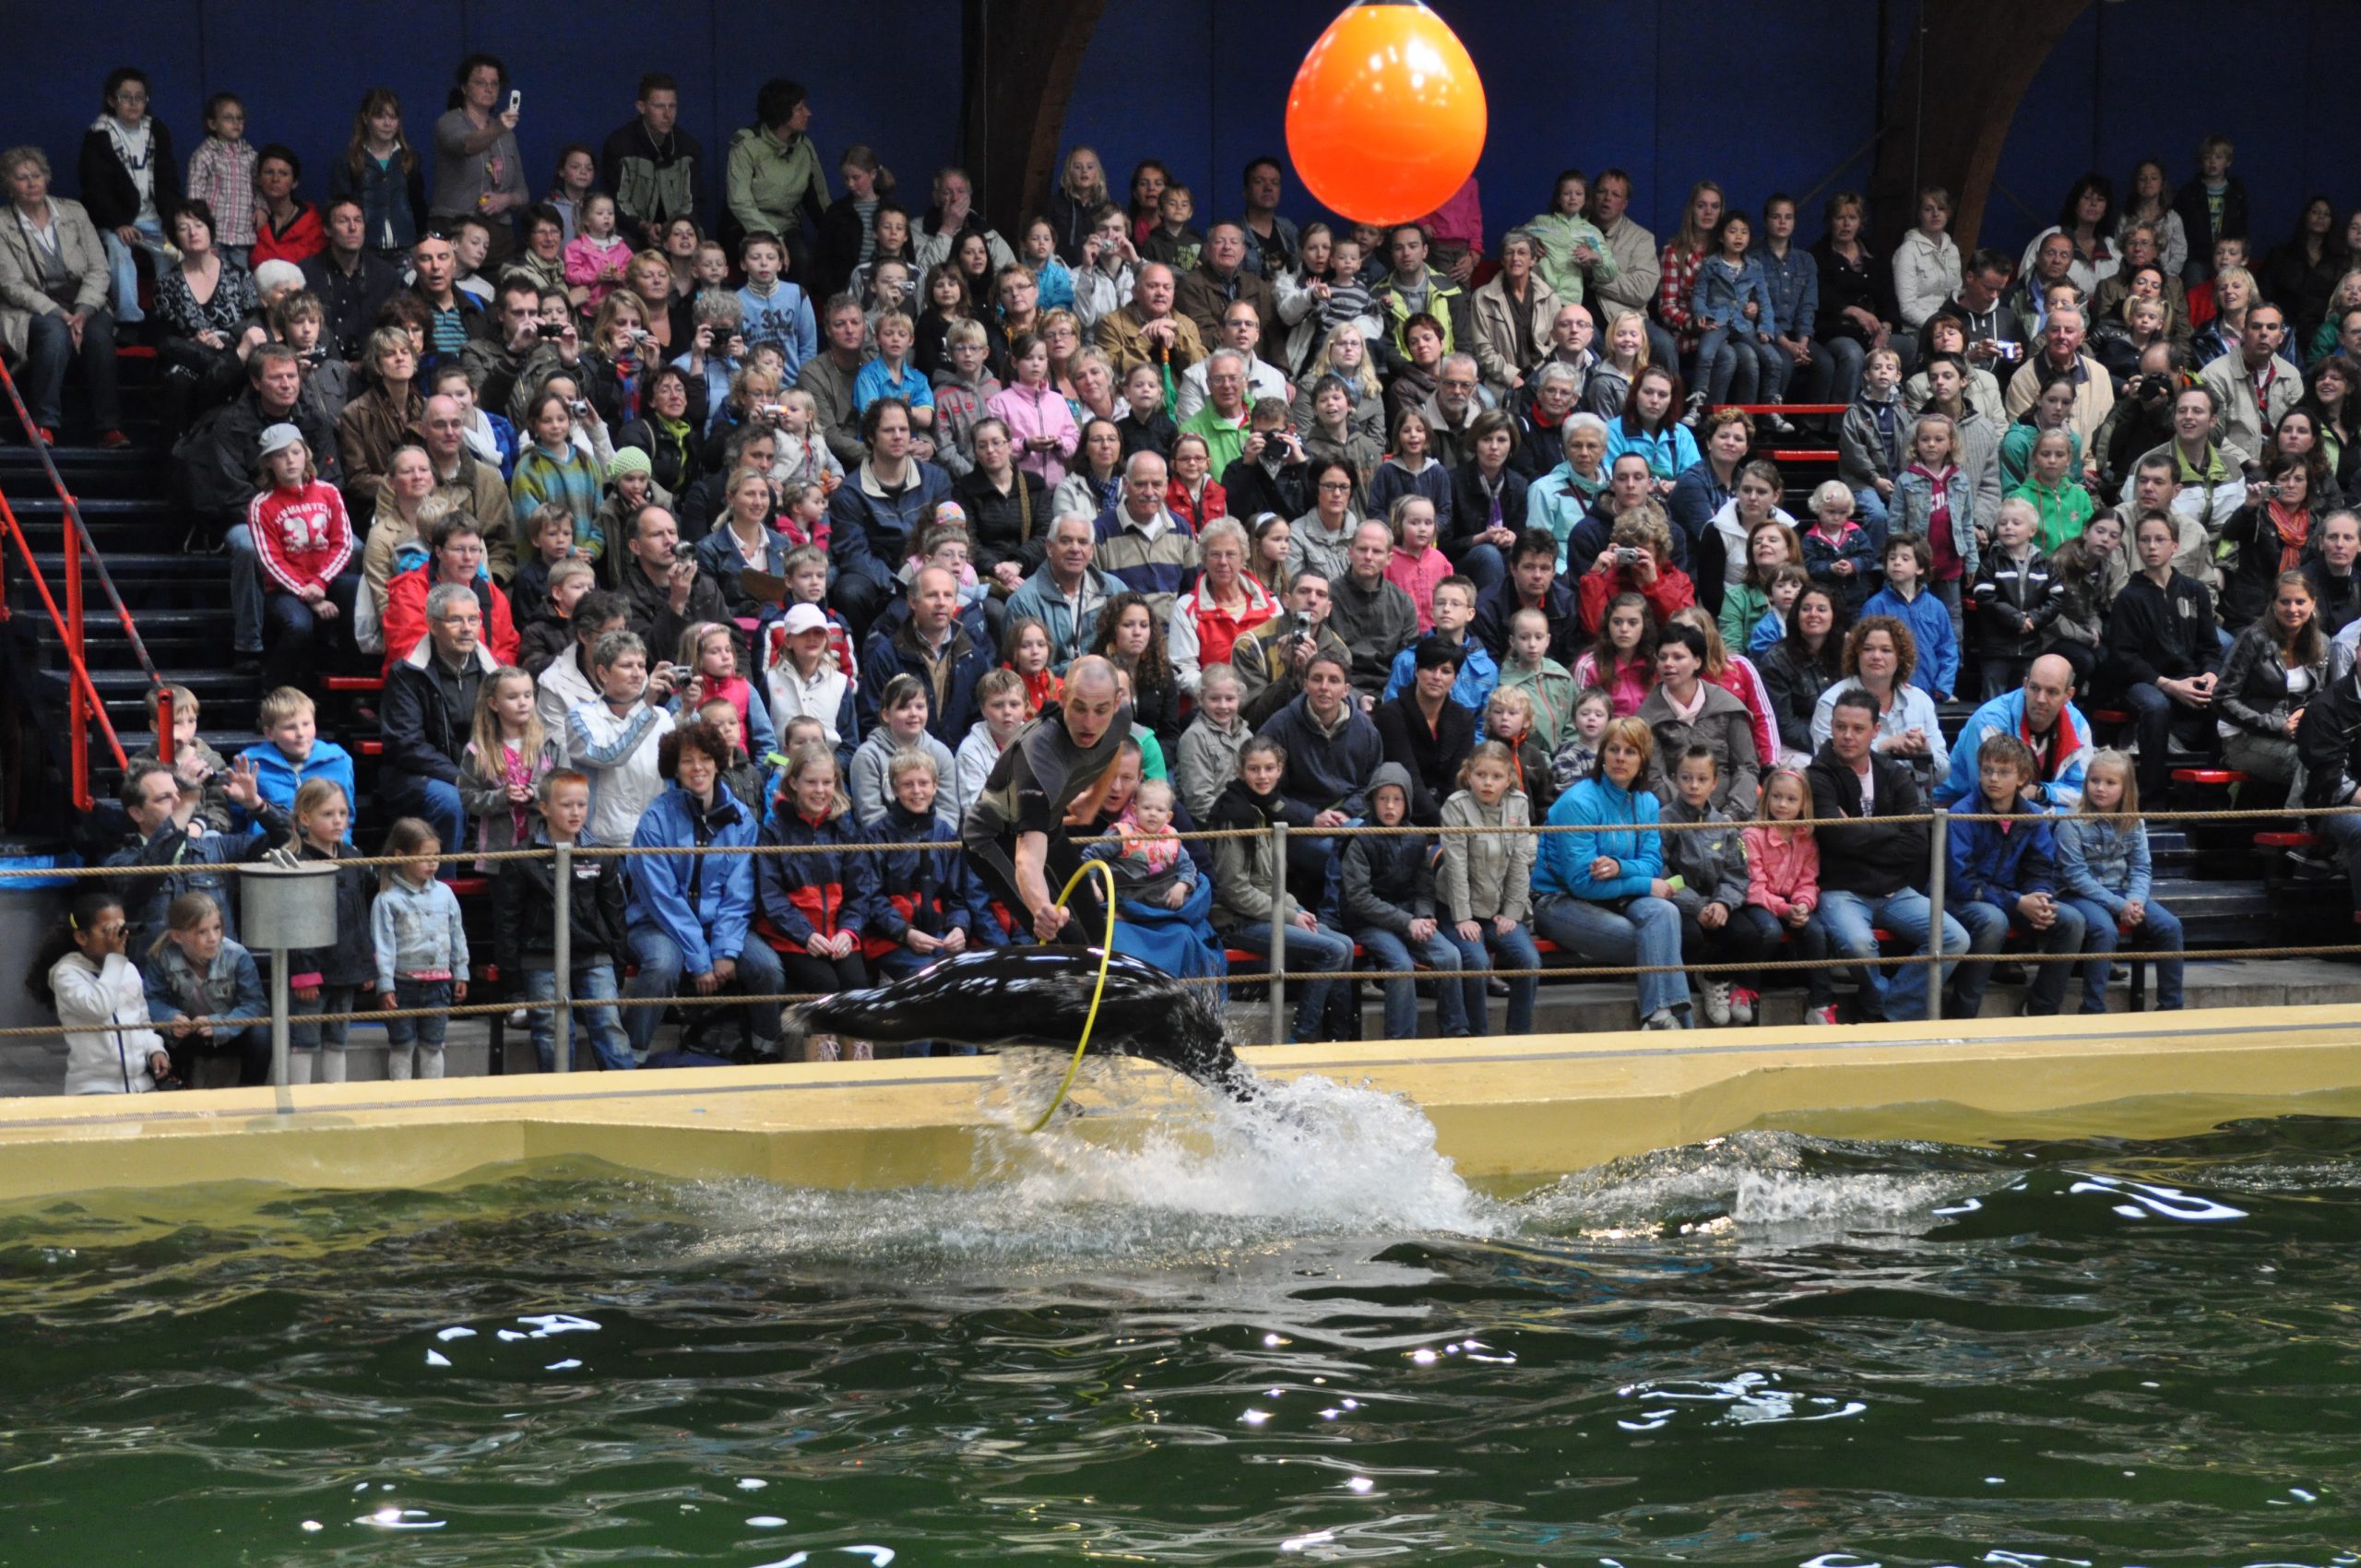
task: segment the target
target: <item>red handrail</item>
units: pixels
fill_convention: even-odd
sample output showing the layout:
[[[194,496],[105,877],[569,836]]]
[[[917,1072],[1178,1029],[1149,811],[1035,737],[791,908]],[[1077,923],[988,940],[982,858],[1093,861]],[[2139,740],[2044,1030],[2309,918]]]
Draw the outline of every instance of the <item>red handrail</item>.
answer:
[[[86,665],[83,655],[78,535],[70,527],[66,532],[65,559],[69,612],[61,612],[19,523],[4,493],[0,494],[0,523],[15,544],[69,659],[69,764],[75,809],[86,813],[93,808],[88,756],[88,722],[94,717],[118,767],[127,766],[127,758]],[[168,718],[157,727],[169,734]]]

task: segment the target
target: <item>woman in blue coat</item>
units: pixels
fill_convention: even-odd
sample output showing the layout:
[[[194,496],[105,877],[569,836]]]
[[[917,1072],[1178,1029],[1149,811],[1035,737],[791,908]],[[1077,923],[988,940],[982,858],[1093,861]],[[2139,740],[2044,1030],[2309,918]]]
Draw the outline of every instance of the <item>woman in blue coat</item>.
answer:
[[[1636,976],[1638,1007],[1643,1029],[1690,1028],[1691,1006],[1687,982],[1680,969],[1680,917],[1670,898],[1658,832],[1658,801],[1640,786],[1655,742],[1648,726],[1634,717],[1611,720],[1601,737],[1597,771],[1560,796],[1548,812],[1548,826],[1593,831],[1544,834],[1533,875],[1536,929],[1561,948],[1609,965],[1667,966],[1666,972]]]

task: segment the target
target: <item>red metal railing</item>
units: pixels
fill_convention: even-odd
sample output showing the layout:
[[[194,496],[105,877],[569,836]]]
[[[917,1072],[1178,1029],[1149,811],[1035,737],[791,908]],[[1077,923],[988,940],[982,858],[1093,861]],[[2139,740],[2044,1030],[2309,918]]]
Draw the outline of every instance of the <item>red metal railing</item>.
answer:
[[[160,691],[165,683],[147,649],[133,619],[45,443],[40,439],[12,374],[0,362],[0,384],[32,448],[39,456],[63,509],[62,539],[65,604],[62,612],[21,526],[5,494],[0,494],[0,521],[16,548],[51,620],[68,659],[68,772],[74,808],[84,813],[93,808],[89,755],[89,726],[94,719],[118,767],[127,765],[126,755],[85,663],[84,564],[95,570],[118,621],[152,687]],[[158,756],[168,763],[173,758],[170,704],[159,704],[155,740]]]
[[[94,718],[118,767],[126,765],[127,757],[91,679],[84,659],[81,582],[81,543],[78,531],[69,526],[65,534],[64,570],[66,588],[66,608],[61,612],[18,518],[4,494],[0,494],[0,524],[16,548],[65,650],[69,666],[68,725],[69,729],[68,763],[72,797],[77,811],[89,812],[94,803],[89,783],[89,725]],[[171,744],[169,707],[159,724],[160,754],[168,754]]]

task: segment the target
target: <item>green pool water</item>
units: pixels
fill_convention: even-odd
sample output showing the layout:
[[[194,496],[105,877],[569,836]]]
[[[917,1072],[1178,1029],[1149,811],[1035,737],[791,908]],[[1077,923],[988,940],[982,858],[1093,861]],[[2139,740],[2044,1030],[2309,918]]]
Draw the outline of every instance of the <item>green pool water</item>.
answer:
[[[1340,1089],[1274,1136],[1026,1154],[967,1190],[856,1194],[653,1181],[591,1168],[500,1170],[449,1191],[330,1195],[241,1187],[48,1202],[0,1211],[0,1564],[899,1564],[1105,1562],[1166,1564],[1999,1564],[2013,1568],[2361,1563],[2361,1121],[2272,1119],[2171,1143],[1877,1144],[1755,1133],[1491,1194],[1459,1184],[1406,1107]]]

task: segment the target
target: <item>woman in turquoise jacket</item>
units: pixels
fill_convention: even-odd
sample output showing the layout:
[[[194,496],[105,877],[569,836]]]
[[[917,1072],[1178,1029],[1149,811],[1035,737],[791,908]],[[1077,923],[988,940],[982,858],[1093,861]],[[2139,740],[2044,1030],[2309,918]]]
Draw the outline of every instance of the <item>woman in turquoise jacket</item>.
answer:
[[[1664,875],[1656,797],[1637,786],[1645,776],[1655,739],[1647,725],[1633,717],[1611,720],[1601,737],[1597,771],[1557,799],[1547,817],[1548,826],[1593,830],[1544,834],[1532,878],[1536,930],[1569,952],[1608,965],[1667,966],[1666,972],[1636,976],[1638,1005],[1643,1029],[1691,1028],[1690,993],[1680,970],[1680,919]]]

